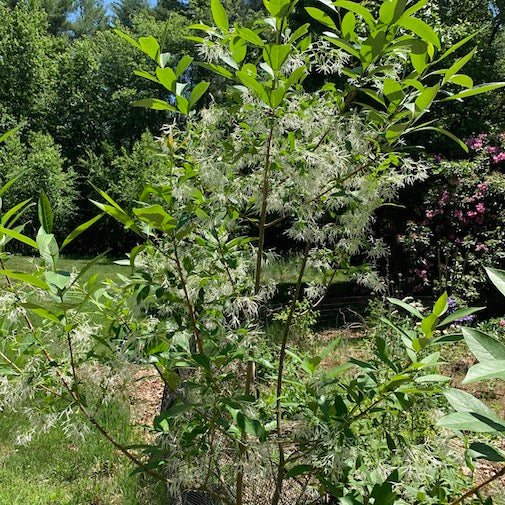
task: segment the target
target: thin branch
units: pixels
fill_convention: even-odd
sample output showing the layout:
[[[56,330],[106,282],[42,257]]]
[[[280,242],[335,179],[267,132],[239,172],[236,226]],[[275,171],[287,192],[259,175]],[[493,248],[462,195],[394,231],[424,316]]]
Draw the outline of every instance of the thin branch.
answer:
[[[505,466],[502,468],[493,475],[484,481],[480,484],[474,487],[468,491],[459,498],[451,502],[450,505],[457,505],[461,503],[466,499],[471,497],[482,489],[501,477],[505,475]]]
[[[301,287],[311,247],[311,243],[307,242],[305,248],[304,254],[297,281],[296,288],[294,293],[282,336],[277,379],[276,402],[276,430],[278,442],[279,454],[279,462],[275,489],[272,501],[272,505],[278,505],[281,496],[285,470],[285,456],[283,446],[281,442],[282,432],[282,405],[281,401],[283,381],[283,373],[286,354],[287,342],[289,333],[294,316],[298,299],[301,291]]]

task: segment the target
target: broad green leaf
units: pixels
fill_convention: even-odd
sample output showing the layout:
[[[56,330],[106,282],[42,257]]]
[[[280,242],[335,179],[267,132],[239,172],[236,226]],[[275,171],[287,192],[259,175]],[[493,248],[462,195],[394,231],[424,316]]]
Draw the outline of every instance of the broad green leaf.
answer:
[[[157,67],[156,74],[159,81],[168,91],[174,92],[175,88],[174,84],[176,83],[177,79],[176,75],[172,69],[168,67],[164,68]],[[152,106],[149,108],[153,108]]]
[[[104,216],[104,212],[95,216],[91,219],[80,225],[73,230],[65,239],[60,249],[61,250],[67,245],[71,242],[82,233],[92,226],[95,223]]]
[[[412,46],[409,55],[413,66],[416,71],[419,75],[423,73],[427,66],[429,61],[428,46],[424,41],[417,39]]]
[[[240,71],[235,74],[241,82],[249,89],[254,92],[266,103],[268,103],[268,98],[265,90],[261,84],[255,79],[246,73],[246,72]]]
[[[432,43],[436,48],[441,49],[440,41],[438,36],[433,29],[426,23],[420,19],[412,17],[408,17],[404,15],[396,21],[396,24],[414,33],[420,37],[423,41]]]
[[[39,251],[41,256],[47,264],[52,266],[54,269],[56,266],[56,262],[59,256],[59,248],[54,235],[46,233],[41,226],[38,233],[36,238]]]
[[[138,46],[140,49],[157,63],[158,63],[158,60],[160,52],[160,48],[158,43],[156,39],[151,36],[146,37],[140,37],[138,40]]]
[[[148,207],[138,208],[133,208],[133,213],[142,221],[148,224],[152,228],[168,233],[175,229],[177,221],[166,212],[161,205],[156,204]]]
[[[136,75],[152,81],[159,84],[159,81],[156,76],[153,75],[148,72],[139,70],[134,70],[134,74]]]
[[[176,103],[179,111],[183,114],[189,114],[189,101],[184,96],[178,95],[176,97]]]
[[[371,28],[375,28],[375,21],[373,16],[370,10],[369,10],[361,4],[354,2],[346,0],[337,0],[333,3],[336,7],[340,7],[357,14],[362,17],[365,21]]]
[[[381,53],[386,43],[386,35],[385,31],[378,31],[368,37],[362,45],[360,51],[360,58],[365,67],[367,66],[375,60]]]
[[[241,38],[257,46],[262,47],[265,45],[263,41],[257,33],[250,29],[248,28],[240,27],[236,29],[238,33]]]
[[[141,47],[139,43],[129,36],[118,29],[114,29],[114,32],[121,37],[127,41],[132,45],[139,49],[141,49]]]
[[[403,99],[404,95],[401,84],[389,78],[384,80],[383,90],[384,94],[388,99],[392,103],[396,105],[400,103]]]
[[[341,38],[330,32],[324,32],[325,36],[324,38],[329,41],[333,44],[342,49],[349,54],[356,57],[356,58],[360,58],[360,54],[358,50],[351,44],[347,41]]]
[[[0,189],[0,197],[1,197],[7,192],[10,187],[22,177],[23,177],[25,172],[23,171],[5,183]]]
[[[433,313],[437,318],[444,314],[447,311],[448,307],[448,297],[447,292],[444,292],[439,298],[436,302],[434,306]]]
[[[9,229],[2,226],[0,226],[0,233],[3,233],[35,249],[38,250],[38,246],[36,242],[32,239],[12,229]]]
[[[421,384],[425,383],[438,382],[448,382],[452,380],[451,378],[443,375],[437,374],[430,374],[422,376],[415,378],[414,382]]]
[[[488,276],[491,281],[500,292],[505,296],[505,270],[501,270],[493,268],[485,267],[485,270]]]
[[[287,44],[272,44],[266,46],[263,50],[263,57],[270,67],[275,71],[279,70],[280,68],[286,60],[291,50],[291,46]]]
[[[462,383],[464,384],[468,384],[484,380],[495,379],[500,379],[505,380],[505,360],[492,360],[474,365],[469,370]]]
[[[470,350],[478,360],[480,362],[484,362],[496,360],[505,360],[505,345],[493,337],[479,330],[472,328],[468,328],[464,327],[462,331],[466,343]]]
[[[229,27],[229,23],[228,18],[226,11],[223,6],[219,0],[211,0],[211,8],[212,14],[214,21],[219,28],[224,32],[228,32]]]
[[[429,126],[427,127],[414,128],[412,131],[434,131],[440,133],[449,138],[458,144],[464,151],[468,153],[469,152],[468,147],[463,141],[453,134],[447,130],[443,129],[445,128],[438,127]]]
[[[449,77],[448,82],[468,88],[472,88],[474,84],[473,79],[467,75],[463,74],[455,74],[450,79]]]
[[[426,88],[415,100],[415,110],[418,115],[424,113],[430,107],[438,93],[440,86],[439,84],[435,85],[436,86]]]
[[[40,223],[46,233],[52,233],[53,225],[53,214],[49,200],[47,196],[44,191],[42,191],[39,198],[38,203],[38,215]]]
[[[421,329],[428,339],[432,336],[435,329],[436,328],[437,318],[436,314],[431,314],[423,319],[421,323]]]
[[[323,11],[317,8],[313,7],[305,7],[305,9],[310,16],[317,21],[334,30],[337,30],[337,26],[331,17]]]
[[[354,40],[356,36],[356,32],[355,32],[357,20],[353,12],[347,12],[342,20],[341,27],[341,31],[343,36],[348,39]]]
[[[195,86],[190,95],[189,102],[189,107],[191,110],[194,106],[205,93],[207,90],[210,84],[209,82],[201,82]]]
[[[61,321],[56,314],[50,311],[46,308],[37,304],[31,303],[23,303],[22,306],[33,312],[39,316],[45,319],[50,320],[59,324],[61,324]]]
[[[288,470],[284,476],[286,479],[296,477],[309,472],[313,469],[310,465],[297,465]]]
[[[410,16],[421,9],[427,4],[429,0],[421,0],[405,11],[404,16],[408,17]]]
[[[314,357],[308,357],[303,360],[302,366],[303,370],[312,375],[321,363],[321,358],[320,356],[316,356]]]
[[[388,301],[406,310],[410,313],[416,317],[420,319],[422,319],[425,317],[421,314],[422,313],[409,304],[406,303],[396,298],[387,298]]]
[[[236,423],[241,432],[256,436],[257,436],[260,441],[264,441],[267,437],[267,433],[264,427],[258,420],[252,419],[247,416],[238,410],[233,416]]]
[[[233,78],[233,74],[228,70],[226,68],[216,64],[206,63],[202,63],[198,62],[198,65],[204,68],[222,76],[230,79]]]
[[[472,442],[470,445],[471,456],[475,459],[483,459],[494,462],[505,462],[505,454],[498,450],[484,443],[480,442]]]
[[[33,275],[22,272],[20,272],[9,270],[0,270],[0,273],[13,279],[19,280],[29,285],[41,288],[45,290],[49,290],[48,285],[40,278]]]
[[[177,78],[181,76],[188,68],[191,64],[193,61],[195,59],[187,55],[182,57],[178,64],[176,68],[175,74]]]
[[[471,412],[480,414],[491,417],[495,416],[494,412],[482,402],[469,393],[458,389],[451,388],[443,392],[443,394],[452,408],[457,412]]]
[[[393,23],[403,15],[407,4],[407,0],[385,0],[380,7],[379,16],[380,21],[388,25]]]
[[[480,433],[493,433],[505,431],[505,423],[494,417],[489,418],[478,414],[467,412],[455,412],[444,417],[437,422],[436,426],[461,431],[470,431]]]
[[[132,106],[137,107],[142,107],[149,108],[155,110],[167,110],[173,112],[178,112],[176,108],[171,105],[167,102],[159,99],[153,98],[145,98],[147,99],[142,99],[132,103]]]
[[[47,284],[56,286],[60,291],[64,290],[71,281],[70,273],[65,271],[47,271],[43,273]]]
[[[288,12],[292,0],[264,0],[264,4],[268,12],[273,16],[279,18],[284,17]]]
[[[505,86],[505,82],[494,82],[492,83],[488,83],[482,84],[466,90],[460,92],[445,98],[440,101],[450,101],[464,98],[484,93],[495,90],[501,88]]]
[[[96,206],[105,213],[113,217],[117,220],[136,233],[140,234],[139,230],[132,218],[125,213],[124,211],[120,210],[113,206],[94,201],[95,200],[89,200]]]
[[[450,314],[439,323],[436,327],[441,327],[451,323],[459,319],[461,319],[476,312],[483,310],[486,307],[474,307],[472,308],[462,308],[457,310]]]

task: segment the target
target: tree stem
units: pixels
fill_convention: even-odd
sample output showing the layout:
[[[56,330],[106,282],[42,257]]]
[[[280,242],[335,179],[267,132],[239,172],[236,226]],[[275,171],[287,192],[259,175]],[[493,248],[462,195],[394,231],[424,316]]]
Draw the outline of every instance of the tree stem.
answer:
[[[281,442],[282,432],[282,404],[281,400],[282,392],[284,363],[286,355],[287,342],[291,325],[293,320],[297,302],[301,291],[301,287],[311,246],[309,241],[306,244],[303,258],[299,273],[295,291],[285,325],[282,337],[278,369],[276,399],[276,430],[278,442],[279,456],[279,462],[275,489],[272,501],[272,505],[278,505],[282,491],[282,487],[285,473],[285,458],[283,446]]]

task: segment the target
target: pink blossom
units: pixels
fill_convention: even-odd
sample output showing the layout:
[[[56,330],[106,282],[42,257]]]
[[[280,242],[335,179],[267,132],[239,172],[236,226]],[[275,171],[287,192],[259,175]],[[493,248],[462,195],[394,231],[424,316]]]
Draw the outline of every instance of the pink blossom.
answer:
[[[454,212],[454,217],[458,219],[458,220],[462,220],[463,218],[463,212],[461,210],[457,210],[455,211]]]
[[[478,213],[474,211],[470,211],[466,213],[467,216],[471,218],[477,217]]]
[[[488,252],[489,249],[488,248],[484,243],[478,243],[476,246],[475,250],[476,252],[485,251],[483,252]]]
[[[499,150],[499,148],[495,146],[486,146],[485,150],[486,150],[487,153],[494,154],[498,154]]]
[[[483,203],[478,203],[476,206],[476,211],[480,214],[484,214],[486,210],[486,209]]]
[[[501,327],[505,326],[505,319],[500,319],[499,323]]]
[[[462,243],[462,239],[458,237],[454,240],[454,243],[458,245]]]
[[[500,153],[494,156],[493,157],[493,163],[495,164],[500,163],[500,162],[505,160],[505,152],[500,152]]]
[[[477,185],[477,187],[480,191],[485,192],[487,191],[488,187],[488,185],[484,183],[481,183]]]
[[[448,191],[444,191],[440,200],[439,201],[439,205],[442,206],[446,204],[450,197],[450,193]]]
[[[466,143],[469,148],[476,150],[482,149],[483,145],[483,144],[482,140],[477,138],[471,137],[466,140]]]
[[[505,141],[505,133],[501,133],[497,135],[498,138],[503,141],[504,139]]]

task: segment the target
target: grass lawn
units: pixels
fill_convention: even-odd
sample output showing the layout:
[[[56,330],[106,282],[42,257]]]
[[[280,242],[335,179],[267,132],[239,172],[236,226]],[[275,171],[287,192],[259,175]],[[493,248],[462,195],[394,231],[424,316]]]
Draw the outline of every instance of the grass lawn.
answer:
[[[12,414],[0,413],[0,504],[5,505],[161,505],[167,502],[162,488],[159,484],[146,483],[140,475],[131,475],[132,468],[102,436],[93,431],[89,432],[84,440],[69,439],[63,432],[62,428],[56,427],[43,434],[37,435],[28,446],[20,446],[16,444],[16,438],[19,433],[30,431],[30,422],[22,413]],[[127,437],[130,429],[127,411],[119,405],[112,405],[105,419],[102,415],[101,421],[117,437]]]

